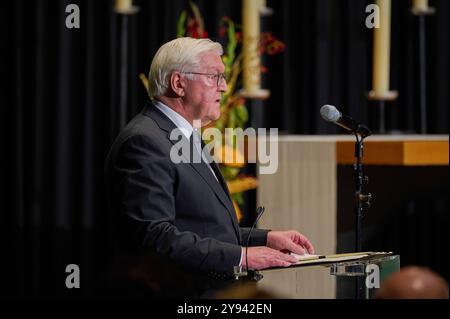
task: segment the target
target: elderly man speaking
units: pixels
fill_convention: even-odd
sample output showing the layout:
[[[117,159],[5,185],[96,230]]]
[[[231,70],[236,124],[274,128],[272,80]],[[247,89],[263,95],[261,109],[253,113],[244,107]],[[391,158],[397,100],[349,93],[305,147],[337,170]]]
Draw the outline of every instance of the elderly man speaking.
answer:
[[[114,238],[117,255],[140,251],[151,252],[155,255],[170,261],[204,284],[196,296],[207,296],[207,292],[214,291],[213,281],[226,281],[233,277],[234,266],[241,266],[256,270],[272,267],[282,267],[289,266],[297,261],[288,251],[300,254],[314,252],[313,246],[307,238],[296,231],[272,231],[256,229],[252,232],[247,253],[245,247],[250,230],[239,226],[227,186],[216,163],[207,161],[174,163],[170,156],[172,148],[178,142],[171,139],[171,132],[177,129],[181,131],[184,139],[191,142],[197,133],[194,127],[194,121],[199,121],[204,126],[220,117],[220,98],[227,88],[221,56],[223,52],[222,45],[207,39],[178,38],[162,45],[153,58],[149,74],[149,93],[151,102],[125,126],[113,144],[106,160],[105,171],[108,196],[114,228]]]

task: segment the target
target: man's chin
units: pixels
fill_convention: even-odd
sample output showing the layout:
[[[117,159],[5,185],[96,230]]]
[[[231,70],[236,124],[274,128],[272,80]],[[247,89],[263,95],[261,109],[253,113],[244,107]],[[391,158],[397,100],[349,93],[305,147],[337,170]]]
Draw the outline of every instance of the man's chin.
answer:
[[[217,121],[220,117],[220,112],[219,114],[215,116],[210,118],[210,122],[212,122]]]
[[[215,114],[214,115],[212,118],[212,121],[215,121],[219,119],[221,115],[220,110]]]
[[[213,122],[218,120],[220,117],[220,113],[217,115],[211,116],[203,118],[201,121],[201,126],[203,127],[207,126]]]

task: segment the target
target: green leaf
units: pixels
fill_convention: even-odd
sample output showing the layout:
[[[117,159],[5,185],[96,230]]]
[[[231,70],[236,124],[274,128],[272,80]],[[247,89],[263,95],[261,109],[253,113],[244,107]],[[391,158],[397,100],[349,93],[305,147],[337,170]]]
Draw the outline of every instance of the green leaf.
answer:
[[[222,118],[219,118],[215,123],[215,127],[221,131],[223,130],[224,126],[224,122]]]
[[[235,128],[236,126],[237,117],[236,116],[236,108],[231,108],[229,112],[229,116],[228,119],[227,127],[231,128]]]
[[[239,174],[240,170],[239,168],[229,167],[221,165],[220,168],[222,174],[227,181],[230,181],[236,178],[237,175]]]
[[[238,126],[243,127],[243,123],[244,125],[248,120],[249,117],[247,109],[245,105],[241,104],[236,107],[237,118],[238,117],[242,123]]]
[[[235,193],[231,195],[232,199],[239,205],[245,204],[244,203],[243,193],[241,192],[239,193]]]
[[[228,25],[228,38],[229,42],[227,48],[227,53],[231,60],[234,60],[235,55],[235,51],[237,44],[236,33],[235,26],[233,21],[229,20]]]
[[[226,52],[226,57],[224,57],[223,61],[225,65],[225,73],[228,79],[230,75],[235,58],[235,53],[237,45],[237,42],[235,32],[234,22],[228,19],[227,24],[228,22],[227,34],[228,38],[228,42]]]
[[[185,24],[187,17],[187,11],[185,10],[183,10],[180,15],[177,25],[177,38],[184,37],[186,32],[185,25]]]

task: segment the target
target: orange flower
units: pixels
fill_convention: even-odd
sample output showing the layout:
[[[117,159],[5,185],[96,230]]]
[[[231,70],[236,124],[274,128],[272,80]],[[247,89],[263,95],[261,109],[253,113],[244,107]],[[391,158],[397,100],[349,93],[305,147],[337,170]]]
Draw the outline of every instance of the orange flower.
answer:
[[[215,159],[216,161],[221,163],[226,166],[232,167],[241,168],[245,166],[245,160],[244,156],[240,153],[238,149],[234,149],[228,145],[227,144],[223,145],[222,144],[221,154],[214,154]]]
[[[239,178],[232,181],[228,181],[227,184],[230,194],[240,193],[241,192],[257,188],[258,184],[258,182],[255,178],[251,177],[246,177],[244,178]]]

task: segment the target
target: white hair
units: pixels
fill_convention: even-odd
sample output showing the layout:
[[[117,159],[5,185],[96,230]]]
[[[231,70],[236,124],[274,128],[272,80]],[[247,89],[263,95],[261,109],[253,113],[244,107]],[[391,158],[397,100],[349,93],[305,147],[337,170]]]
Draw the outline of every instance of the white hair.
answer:
[[[158,49],[152,61],[148,78],[148,92],[151,99],[153,99],[164,95],[169,87],[170,76],[174,71],[185,72],[191,71],[201,65],[200,56],[202,54],[211,51],[216,51],[219,55],[223,55],[223,49],[221,44],[208,39],[197,39],[186,37],[178,38],[164,44]]]

